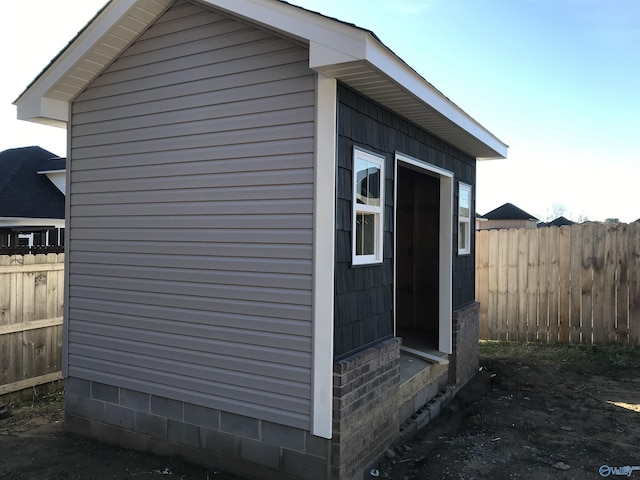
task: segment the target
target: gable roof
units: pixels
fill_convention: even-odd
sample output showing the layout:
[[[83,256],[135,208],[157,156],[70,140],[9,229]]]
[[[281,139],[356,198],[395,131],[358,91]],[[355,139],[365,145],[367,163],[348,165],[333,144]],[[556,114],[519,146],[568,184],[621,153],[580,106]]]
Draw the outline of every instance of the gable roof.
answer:
[[[61,219],[65,217],[65,197],[45,175],[38,174],[42,167],[52,158],[58,158],[54,154],[37,146],[11,149],[0,152],[0,217],[41,218],[52,218]]]
[[[303,43],[309,46],[309,68],[337,79],[359,92],[429,131],[464,152],[476,158],[506,158],[507,146],[428,82],[385,46],[372,32],[278,0],[199,0],[198,3],[212,7]],[[111,0],[23,92],[16,101],[19,119],[66,127],[68,119],[68,103],[107,67],[157,19],[173,4],[173,0]]]
[[[505,203],[505,204],[483,215],[485,219],[492,220],[525,220],[538,221],[537,218],[521,209],[510,203]]]
[[[570,226],[576,223],[572,221],[563,216],[561,216],[549,222],[541,222],[536,225],[539,227],[549,227],[553,226],[557,227],[566,226]]]

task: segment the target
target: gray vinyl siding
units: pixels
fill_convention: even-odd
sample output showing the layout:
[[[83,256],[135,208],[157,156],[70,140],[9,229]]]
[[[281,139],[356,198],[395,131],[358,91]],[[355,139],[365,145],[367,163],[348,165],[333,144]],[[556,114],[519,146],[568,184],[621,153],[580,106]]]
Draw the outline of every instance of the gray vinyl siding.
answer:
[[[72,103],[71,131],[69,253],[69,324],[68,345],[69,375],[301,428],[310,427],[311,372],[313,169],[315,76],[308,66],[308,49],[199,5],[178,1]]]

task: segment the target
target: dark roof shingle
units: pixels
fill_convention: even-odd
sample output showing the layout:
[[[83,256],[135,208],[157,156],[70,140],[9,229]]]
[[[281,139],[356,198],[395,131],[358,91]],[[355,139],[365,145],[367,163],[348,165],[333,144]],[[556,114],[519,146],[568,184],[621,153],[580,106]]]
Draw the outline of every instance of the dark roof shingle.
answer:
[[[47,218],[65,218],[65,197],[46,176],[36,172],[41,171],[60,170],[61,162],[58,156],[37,146],[11,149],[0,152],[0,217]],[[53,163],[47,163],[53,159],[57,161]]]
[[[485,219],[492,220],[532,220],[537,221],[538,219],[534,216],[526,212],[521,209],[510,203],[505,203],[505,204],[483,215]]]

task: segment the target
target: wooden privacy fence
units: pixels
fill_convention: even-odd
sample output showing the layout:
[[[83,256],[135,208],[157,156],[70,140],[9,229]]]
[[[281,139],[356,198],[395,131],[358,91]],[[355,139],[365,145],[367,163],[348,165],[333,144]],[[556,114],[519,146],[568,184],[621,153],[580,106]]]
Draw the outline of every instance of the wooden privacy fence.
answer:
[[[0,396],[56,380],[61,378],[61,361],[64,270],[64,254],[52,254],[43,255],[24,255],[0,256]]]
[[[584,224],[562,227],[548,227],[533,229],[486,230],[476,233],[476,300],[480,302],[480,339],[586,343],[620,342],[640,345],[640,222],[630,224]]]

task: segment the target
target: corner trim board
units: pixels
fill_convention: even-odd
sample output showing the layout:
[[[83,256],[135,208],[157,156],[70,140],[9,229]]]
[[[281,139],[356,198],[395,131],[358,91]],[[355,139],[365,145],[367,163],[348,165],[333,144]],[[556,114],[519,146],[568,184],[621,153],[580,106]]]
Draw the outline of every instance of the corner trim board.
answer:
[[[312,417],[311,434],[328,439],[332,438],[332,406],[333,340],[335,233],[335,204],[337,141],[337,80],[318,72],[316,83],[315,151],[314,170],[315,181],[314,210],[313,300],[312,403]]]

